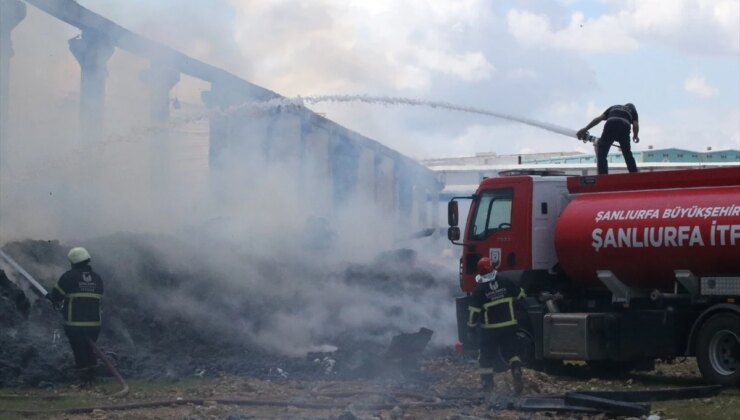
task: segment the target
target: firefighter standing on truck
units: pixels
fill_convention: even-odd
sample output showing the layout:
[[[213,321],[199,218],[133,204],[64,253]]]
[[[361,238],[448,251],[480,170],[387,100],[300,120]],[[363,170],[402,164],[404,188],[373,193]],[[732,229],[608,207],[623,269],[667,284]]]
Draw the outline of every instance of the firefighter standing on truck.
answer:
[[[597,125],[602,121],[606,121],[601,137],[594,145],[597,163],[597,170],[598,174],[608,174],[608,165],[607,156],[614,141],[618,142],[629,173],[638,172],[634,157],[631,151],[630,140],[630,126],[632,129],[634,142],[639,143],[639,125],[638,114],[635,106],[630,103],[623,105],[615,105],[608,108],[600,115],[595,118],[585,127],[577,132],[577,138],[585,140],[588,130]]]
[[[477,262],[478,275],[476,277],[477,286],[472,294],[470,303],[468,308],[469,312],[468,326],[471,333],[480,326],[479,343],[480,352],[479,359],[480,375],[484,391],[492,391],[494,387],[494,360],[500,354],[511,370],[514,391],[518,396],[523,390],[521,363],[519,356],[519,340],[516,334],[518,322],[515,313],[515,305],[517,301],[526,297],[524,291],[504,273],[498,273],[489,258],[483,258]]]
[[[64,328],[74,354],[75,362],[83,387],[91,386],[94,382],[97,362],[92,345],[97,339],[100,331],[101,323],[101,301],[103,293],[103,282],[99,275],[93,271],[90,265],[91,258],[87,250],[81,247],[75,247],[68,252],[68,258],[72,268],[62,275],[49,296],[52,302],[57,304],[63,301]]]

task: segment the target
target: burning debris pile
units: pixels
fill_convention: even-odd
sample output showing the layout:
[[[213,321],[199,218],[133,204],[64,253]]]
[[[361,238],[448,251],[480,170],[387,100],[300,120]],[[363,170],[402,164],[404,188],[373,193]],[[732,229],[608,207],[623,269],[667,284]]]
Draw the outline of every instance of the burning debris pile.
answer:
[[[98,343],[116,363],[124,377],[163,380],[228,373],[263,378],[306,378],[329,375],[335,378],[395,376],[404,374],[394,367],[409,365],[430,341],[449,342],[451,315],[449,275],[420,267],[414,250],[402,250],[380,255],[372,264],[341,264],[325,259],[277,258],[249,252],[222,244],[210,243],[204,248],[219,251],[203,252],[204,245],[166,236],[118,234],[84,243],[93,256],[93,267],[105,281],[104,326]],[[73,361],[62,327],[61,319],[49,303],[26,290],[25,297],[11,281],[0,279],[0,386],[46,386],[74,380]],[[67,246],[55,241],[26,241],[7,244],[3,249],[49,290],[66,267]],[[18,285],[24,281],[6,270]]]

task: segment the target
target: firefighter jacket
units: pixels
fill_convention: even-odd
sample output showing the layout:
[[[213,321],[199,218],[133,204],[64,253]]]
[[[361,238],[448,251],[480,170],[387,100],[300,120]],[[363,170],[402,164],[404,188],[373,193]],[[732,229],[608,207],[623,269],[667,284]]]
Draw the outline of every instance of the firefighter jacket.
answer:
[[[498,329],[517,325],[518,323],[515,313],[515,305],[517,301],[526,297],[525,292],[512,280],[504,274],[495,271],[486,275],[477,277],[479,283],[473,293],[468,307],[469,313],[467,326],[473,328],[479,325],[485,329]]]
[[[87,264],[76,265],[61,276],[51,294],[50,299],[56,303],[63,301],[64,326],[81,327],[99,327],[101,323],[101,303],[103,292],[103,282],[99,275]]]

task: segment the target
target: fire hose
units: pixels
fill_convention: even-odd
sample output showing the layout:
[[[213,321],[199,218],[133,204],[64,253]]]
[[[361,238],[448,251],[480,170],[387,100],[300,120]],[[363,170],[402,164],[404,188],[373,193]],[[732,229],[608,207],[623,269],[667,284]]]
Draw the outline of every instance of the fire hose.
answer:
[[[595,148],[598,141],[599,143],[600,139],[600,138],[590,135],[588,131],[587,130],[583,138],[578,138],[577,136],[575,137],[579,139],[580,140],[585,144],[591,142]],[[613,144],[613,146],[621,150],[621,147],[617,144]]]
[[[107,357],[93,341],[88,338],[88,341],[93,351],[103,362],[109,371],[122,386],[121,390],[111,395],[107,395],[106,397],[121,397],[127,395],[129,391],[129,387],[123,378]],[[31,275],[11,257],[0,248],[0,256],[6,262],[25,279],[42,298],[47,299],[49,294],[47,290]]]

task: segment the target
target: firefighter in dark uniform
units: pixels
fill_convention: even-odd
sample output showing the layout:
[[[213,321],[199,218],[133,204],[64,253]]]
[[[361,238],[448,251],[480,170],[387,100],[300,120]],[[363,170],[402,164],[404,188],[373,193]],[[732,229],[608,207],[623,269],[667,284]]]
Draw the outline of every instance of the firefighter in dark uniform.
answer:
[[[588,125],[577,132],[578,139],[584,139],[588,130],[597,125],[602,121],[606,121],[601,137],[594,145],[596,156],[598,174],[608,174],[608,169],[607,156],[612,145],[615,141],[619,143],[627,168],[630,173],[638,171],[634,157],[631,151],[630,138],[630,126],[632,129],[634,143],[639,143],[639,117],[635,106],[630,103],[623,105],[615,105],[608,108],[600,115],[592,120]]]
[[[64,318],[64,328],[74,354],[75,363],[81,378],[83,388],[92,385],[95,379],[95,370],[97,362],[91,343],[97,340],[101,325],[101,301],[103,294],[103,282],[99,275],[91,269],[89,252],[81,247],[76,247],[69,250],[68,257],[72,268],[62,275],[50,295],[50,300],[56,304],[63,302],[62,311]]]
[[[523,388],[521,362],[519,355],[519,340],[516,335],[518,322],[515,313],[515,306],[519,300],[526,297],[524,291],[504,273],[498,273],[489,258],[482,258],[477,265],[478,274],[476,278],[478,285],[472,294],[470,303],[468,308],[469,312],[468,326],[471,331],[480,326],[479,342],[480,352],[479,359],[480,375],[484,391],[492,391],[494,387],[494,361],[499,353],[508,364],[511,371],[514,390],[516,394],[520,394]]]

